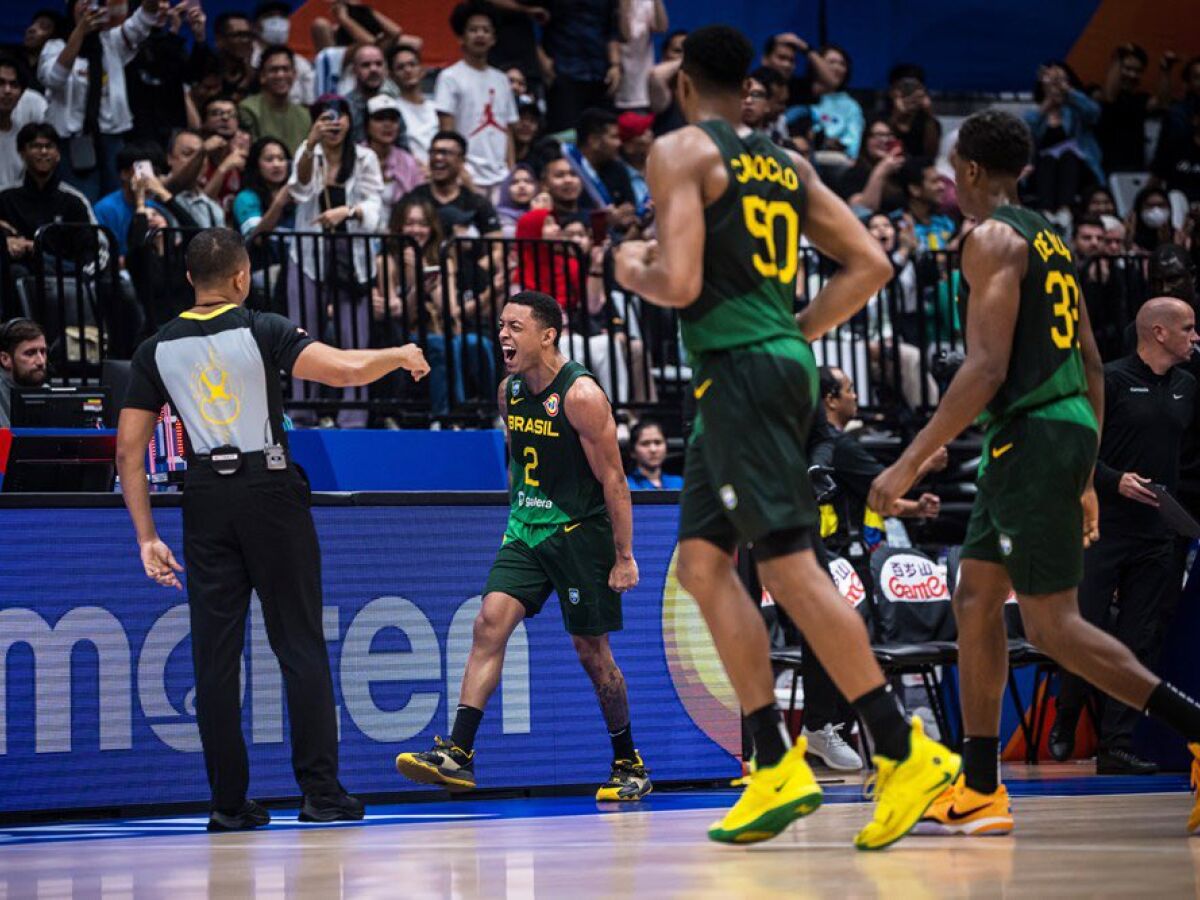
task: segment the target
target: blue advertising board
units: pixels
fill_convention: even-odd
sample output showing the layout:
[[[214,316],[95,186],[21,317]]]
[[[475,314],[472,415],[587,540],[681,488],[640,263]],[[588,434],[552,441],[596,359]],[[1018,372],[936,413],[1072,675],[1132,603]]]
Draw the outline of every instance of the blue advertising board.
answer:
[[[6,539],[0,544],[0,813],[204,801],[208,794],[195,719],[186,595],[154,586],[143,575],[125,510],[110,508],[8,508],[0,510]],[[482,501],[476,505],[314,506],[322,546],[325,630],[332,665],[340,735],[341,779],[349,790],[365,794],[416,789],[394,772],[393,757],[400,750],[424,749],[449,730],[483,584],[503,530],[506,507]],[[677,507],[635,505],[635,547],[642,583],[624,597],[625,630],[613,636],[613,649],[628,683],[635,740],[658,781],[736,777],[738,716],[693,603],[680,592],[673,576]],[[488,706],[478,740],[477,777],[482,788],[600,783],[607,775],[611,749],[599,709],[552,598],[540,615],[519,626],[509,647],[500,688]],[[252,767],[251,795],[265,798],[295,796],[282,681],[254,600],[242,673],[244,726]],[[161,535],[178,553],[181,548],[181,515],[177,507],[155,510]]]

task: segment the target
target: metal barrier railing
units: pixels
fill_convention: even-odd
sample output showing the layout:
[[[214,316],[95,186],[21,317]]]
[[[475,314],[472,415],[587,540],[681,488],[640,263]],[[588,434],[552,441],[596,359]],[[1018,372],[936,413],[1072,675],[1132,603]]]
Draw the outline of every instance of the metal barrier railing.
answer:
[[[417,421],[433,418],[470,424],[490,423],[497,413],[496,386],[504,371],[496,334],[499,309],[506,297],[527,288],[555,296],[563,310],[562,352],[593,370],[615,408],[660,418],[672,433],[682,433],[692,407],[688,383],[692,375],[681,343],[678,311],[659,308],[624,290],[613,280],[611,258],[595,259],[575,241],[456,237],[431,250],[401,235],[275,231],[256,236],[250,243],[253,277],[249,306],[285,314],[316,337],[341,347],[379,347],[412,341],[424,347],[433,372],[422,386],[400,373],[382,385],[344,392],[298,383],[290,389],[287,406],[299,419],[340,415],[345,424],[388,416]],[[813,343],[818,362],[842,367],[855,383],[864,413],[881,415],[902,425],[919,422],[936,404],[965,349],[956,301],[960,276],[958,254],[946,250],[916,254],[856,317]],[[1082,285],[1105,359],[1122,353],[1125,329],[1148,291],[1144,255],[1097,258],[1080,267]],[[149,235],[167,278],[145,290],[133,272],[150,330],[189,304],[183,255],[192,231],[167,228]],[[795,307],[800,311],[836,273],[836,265],[810,247],[802,248]]]

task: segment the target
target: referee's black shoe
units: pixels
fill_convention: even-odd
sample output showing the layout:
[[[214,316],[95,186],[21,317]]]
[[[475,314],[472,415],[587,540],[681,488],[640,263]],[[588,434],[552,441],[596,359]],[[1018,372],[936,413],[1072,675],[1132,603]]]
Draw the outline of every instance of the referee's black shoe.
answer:
[[[1120,748],[1098,751],[1097,758],[1097,775],[1156,775],[1159,769],[1157,764],[1139,757],[1129,750]]]
[[[360,800],[343,791],[337,793],[304,795],[298,819],[303,822],[357,821],[363,819],[365,812],[364,804]]]
[[[268,825],[270,821],[270,815],[266,809],[253,800],[246,800],[240,809],[233,813],[223,812],[219,810],[213,810],[210,814],[210,819],[207,826],[208,832],[224,832],[248,830]]]

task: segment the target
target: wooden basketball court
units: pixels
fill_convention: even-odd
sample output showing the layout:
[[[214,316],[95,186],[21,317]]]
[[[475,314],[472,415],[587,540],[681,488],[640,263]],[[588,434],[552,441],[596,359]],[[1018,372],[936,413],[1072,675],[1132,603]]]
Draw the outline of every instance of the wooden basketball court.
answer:
[[[207,835],[201,816],[14,827],[0,830],[0,898],[55,897],[507,897],[804,897],[1077,896],[1101,894],[1152,897],[1200,896],[1200,839],[1184,835],[1191,799],[1182,775],[1133,780],[1059,776],[1092,772],[1090,765],[1008,772],[1018,823],[1014,836],[982,839],[911,837],[881,854],[855,852],[850,839],[869,813],[855,783],[830,784],[825,807],[772,842],[745,849],[716,845],[705,839],[705,828],[735,798],[733,791],[661,791],[635,807],[601,808],[588,798],[484,799],[373,806],[367,823],[306,827],[294,822],[295,809],[275,809],[272,827],[254,833]]]

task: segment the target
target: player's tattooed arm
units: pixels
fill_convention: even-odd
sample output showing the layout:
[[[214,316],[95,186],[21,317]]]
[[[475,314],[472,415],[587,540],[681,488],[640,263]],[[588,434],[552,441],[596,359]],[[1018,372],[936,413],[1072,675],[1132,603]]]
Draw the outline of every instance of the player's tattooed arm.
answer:
[[[940,447],[948,443],[974,422],[1002,385],[1007,375],[1019,305],[1020,285],[1027,266],[1027,245],[1012,229],[1002,223],[989,221],[977,227],[965,245],[962,257],[962,275],[972,290],[966,326],[967,356],[930,421],[917,435],[895,463],[875,478],[867,502],[873,509],[888,509],[913,486],[922,462]]]
[[[622,463],[617,439],[616,426],[608,399],[598,384],[589,378],[579,378],[569,389],[564,399],[565,414],[578,435],[593,474],[602,485],[607,509],[610,517],[616,553],[616,562],[610,574],[610,586],[619,592],[630,589],[638,583],[638,572],[632,549],[632,519],[631,498]]]

